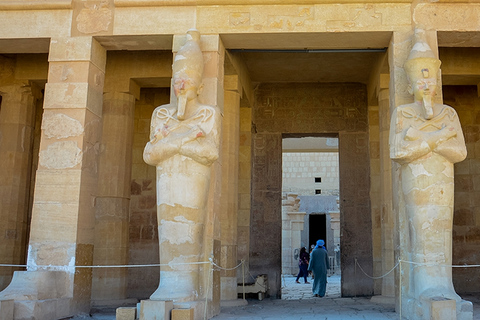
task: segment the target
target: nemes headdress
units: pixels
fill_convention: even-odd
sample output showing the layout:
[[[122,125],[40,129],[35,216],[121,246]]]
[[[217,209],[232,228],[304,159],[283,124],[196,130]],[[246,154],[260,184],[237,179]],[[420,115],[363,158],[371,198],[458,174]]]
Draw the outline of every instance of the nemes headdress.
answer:
[[[186,38],[186,42],[179,50],[175,56],[172,68],[174,76],[176,74],[186,75],[197,82],[199,86],[202,79],[203,71],[204,66],[203,57],[200,47],[200,35],[199,31],[195,29],[187,30]]]
[[[408,77],[411,83],[415,83],[418,79],[429,78],[436,78],[441,64],[440,60],[436,58],[433,52],[428,44],[425,39],[425,31],[422,29],[415,29],[415,42],[407,60],[405,63],[404,67]]]

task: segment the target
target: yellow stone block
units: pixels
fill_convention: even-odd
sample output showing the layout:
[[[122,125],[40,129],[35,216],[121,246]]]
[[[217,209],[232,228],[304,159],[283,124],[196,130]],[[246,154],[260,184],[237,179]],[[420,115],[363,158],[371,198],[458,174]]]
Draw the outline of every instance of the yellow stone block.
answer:
[[[116,320],[135,320],[136,318],[136,307],[120,307],[116,309]]]
[[[69,36],[71,28],[70,24],[72,19],[70,10],[22,10],[11,11],[8,10],[4,11],[0,11],[0,38],[45,38]],[[46,48],[48,51],[48,46]]]
[[[194,309],[192,308],[188,309],[173,309],[171,315],[171,320],[193,320],[194,318]]]
[[[438,298],[433,298],[430,302],[431,319],[436,320],[456,320],[456,304],[455,300],[445,299],[447,298],[436,297]]]
[[[147,7],[120,7],[116,6],[115,11],[114,28],[114,35],[121,35],[126,34],[131,35],[140,34],[142,35],[153,34],[157,35],[162,34],[185,34],[185,31],[195,27],[196,15],[196,6],[169,6]],[[172,48],[166,46],[172,43],[167,41],[164,50]],[[144,21],[149,23],[137,23],[140,21]]]

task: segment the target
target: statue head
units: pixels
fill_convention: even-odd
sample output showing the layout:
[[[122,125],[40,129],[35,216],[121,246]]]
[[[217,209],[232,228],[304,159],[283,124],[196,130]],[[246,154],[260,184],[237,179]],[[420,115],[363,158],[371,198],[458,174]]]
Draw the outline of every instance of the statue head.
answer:
[[[180,49],[175,56],[172,68],[173,78],[173,86],[174,92],[177,98],[177,115],[178,119],[183,119],[185,114],[186,103],[191,100],[196,99],[198,95],[198,91],[201,86],[204,65],[203,56],[199,45],[200,39],[200,33],[196,30],[192,29],[192,30],[187,31],[186,42]]]
[[[415,43],[404,66],[409,80],[410,86],[409,92],[414,95],[416,101],[421,101],[425,109],[425,115],[426,119],[431,119],[433,116],[433,99],[436,93],[437,85],[437,77],[441,62],[440,60],[436,58],[433,52],[425,39],[425,31],[421,29],[415,29]]]

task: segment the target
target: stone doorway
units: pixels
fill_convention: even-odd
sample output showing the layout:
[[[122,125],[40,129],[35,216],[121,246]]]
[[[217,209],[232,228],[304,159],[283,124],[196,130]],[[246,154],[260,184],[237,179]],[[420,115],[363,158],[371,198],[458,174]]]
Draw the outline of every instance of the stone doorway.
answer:
[[[327,247],[330,244],[327,235],[327,214],[310,214],[308,217],[309,222],[308,226],[309,240],[308,244],[315,244],[318,239],[324,239]]]
[[[358,83],[332,83],[314,84],[285,83],[280,84],[260,84],[257,89],[252,119],[253,132],[252,137],[252,195],[250,247],[250,270],[252,274],[267,274],[269,283],[269,295],[281,297],[281,239],[282,221],[281,217],[282,181],[282,137],[325,136],[338,137],[339,141],[340,184],[341,236],[342,296],[368,296],[373,294],[373,280],[357,275],[355,267],[356,259],[366,272],[372,274],[373,265],[371,233],[364,230],[371,230],[371,214],[369,193],[370,181],[368,142],[368,115],[366,86]]]

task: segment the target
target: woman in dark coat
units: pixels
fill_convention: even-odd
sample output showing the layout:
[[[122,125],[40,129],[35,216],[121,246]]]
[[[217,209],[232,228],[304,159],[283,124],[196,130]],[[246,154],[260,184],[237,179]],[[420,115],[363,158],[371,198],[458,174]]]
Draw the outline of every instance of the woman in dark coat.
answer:
[[[298,274],[296,279],[296,283],[301,283],[298,281],[301,276],[303,276],[306,284],[310,284],[307,280],[308,272],[307,270],[309,262],[309,255],[306,251],[306,247],[302,247],[300,251],[299,264],[299,268],[300,270]]]
[[[312,251],[308,268],[308,271],[313,271],[314,277],[314,281],[312,291],[315,297],[323,297],[326,291],[327,275],[327,269],[329,269],[329,264],[328,255],[324,245],[325,244],[323,240],[318,240],[315,249]]]

